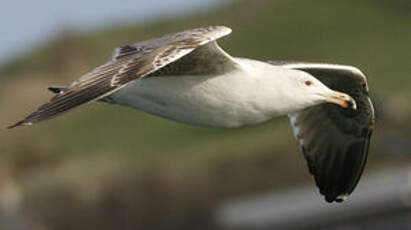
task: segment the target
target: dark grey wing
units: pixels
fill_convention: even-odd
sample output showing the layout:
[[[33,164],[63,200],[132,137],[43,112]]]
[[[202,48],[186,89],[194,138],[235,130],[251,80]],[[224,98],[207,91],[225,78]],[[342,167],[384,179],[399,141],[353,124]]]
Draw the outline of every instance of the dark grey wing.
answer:
[[[10,128],[16,127],[22,125],[30,125],[56,116],[88,102],[94,101],[104,97],[120,89],[133,81],[151,74],[172,63],[193,51],[197,48],[231,33],[231,29],[223,26],[216,26],[193,29],[165,36],[157,39],[145,41],[134,45],[124,46],[117,49],[111,61],[97,68],[81,77],[78,81],[73,82],[70,86],[60,91],[47,103],[37,108],[39,109],[22,120],[9,127]]]
[[[307,162],[310,171],[314,176],[317,185],[327,201],[331,202],[335,201],[340,202],[346,197],[351,194],[358,183],[363,171],[367,158],[370,139],[374,125],[374,111],[373,106],[369,97],[369,92],[365,76],[357,68],[349,66],[323,64],[290,62],[272,62],[272,64],[292,69],[296,69],[304,71],[310,74],[332,89],[346,93],[353,97],[357,104],[357,110],[351,110],[345,109],[333,104],[321,104],[290,115],[289,116],[296,137],[299,142]]]

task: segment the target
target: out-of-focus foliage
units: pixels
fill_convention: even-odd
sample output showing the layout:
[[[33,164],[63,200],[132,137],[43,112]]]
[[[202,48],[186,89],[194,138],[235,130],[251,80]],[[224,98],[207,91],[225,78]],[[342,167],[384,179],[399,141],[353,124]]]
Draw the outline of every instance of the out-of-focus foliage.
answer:
[[[40,225],[61,229],[112,229],[117,226],[122,229],[146,228],[151,229],[200,229],[201,225],[207,229],[218,228],[212,223],[211,209],[221,200],[229,197],[292,186],[304,182],[312,182],[285,117],[262,125],[229,130],[187,126],[123,107],[95,103],[53,120],[31,127],[0,131],[0,160],[3,166],[0,172],[0,191],[12,186],[16,199],[11,204],[26,212]],[[367,75],[379,114],[378,124],[372,143],[369,162],[366,172],[383,167],[394,167],[405,164],[411,159],[410,140],[411,121],[410,116],[411,55],[409,50],[411,38],[411,9],[390,1],[335,1],[261,0],[257,1],[237,0],[219,9],[141,25],[109,26],[101,30],[79,33],[70,29],[27,52],[25,56],[11,61],[0,69],[0,126],[5,127],[33,110],[51,96],[45,89],[50,85],[67,84],[84,73],[108,60],[114,47],[189,28],[208,25],[226,25],[233,28],[233,34],[219,42],[232,55],[266,60],[271,59],[314,61],[355,65]]]

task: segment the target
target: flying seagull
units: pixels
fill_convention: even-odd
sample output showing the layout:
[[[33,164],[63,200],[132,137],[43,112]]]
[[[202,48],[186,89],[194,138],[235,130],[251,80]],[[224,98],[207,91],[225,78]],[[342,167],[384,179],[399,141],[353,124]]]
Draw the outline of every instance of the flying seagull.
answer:
[[[296,137],[307,161],[310,172],[314,175],[317,186],[328,202],[341,202],[351,193],[358,183],[366,162],[370,138],[374,124],[374,112],[368,93],[366,78],[360,70],[350,66],[310,63],[273,61],[265,62],[243,58],[232,57],[219,47],[216,40],[231,33],[231,29],[223,25],[193,29],[117,48],[111,60],[105,64],[84,75],[67,87],[49,87],[55,96],[24,119],[9,127],[29,125],[52,118],[88,102],[99,101],[127,106],[169,119],[194,125],[231,128],[261,123],[277,116],[288,115]]]

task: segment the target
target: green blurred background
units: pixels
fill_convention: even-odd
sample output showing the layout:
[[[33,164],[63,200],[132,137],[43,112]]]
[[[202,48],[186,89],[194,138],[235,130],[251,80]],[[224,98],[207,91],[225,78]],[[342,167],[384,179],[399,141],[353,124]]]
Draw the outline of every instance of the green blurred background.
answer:
[[[229,130],[189,126],[149,115],[142,112],[124,107],[94,103],[63,116],[34,126],[0,131],[0,205],[5,212],[20,213],[27,219],[29,229],[220,229],[213,216],[214,209],[223,201],[242,196],[291,188],[303,184],[315,187],[286,118],[280,118],[261,125]],[[96,66],[108,61],[115,47],[189,28],[210,25],[225,25],[233,28],[233,33],[218,43],[232,55],[263,60],[301,60],[353,65],[361,69],[367,76],[377,112],[377,125],[371,144],[369,159],[363,180],[374,172],[392,168],[408,167],[411,160],[411,63],[411,5],[410,1],[356,0],[337,1],[321,0],[314,1],[292,0],[236,0],[211,8],[176,17],[168,17],[144,23],[129,22],[122,26],[114,25],[83,31],[67,28],[58,34],[0,66],[0,127],[5,127],[25,116],[52,96],[46,89],[49,85],[65,85]]]

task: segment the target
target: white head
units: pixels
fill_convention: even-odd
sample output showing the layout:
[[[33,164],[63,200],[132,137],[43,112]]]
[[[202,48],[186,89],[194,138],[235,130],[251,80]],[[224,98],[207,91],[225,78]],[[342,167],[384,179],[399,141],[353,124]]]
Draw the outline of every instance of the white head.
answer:
[[[348,95],[344,93],[332,90],[326,86],[321,82],[317,79],[309,74],[308,74],[299,70],[299,74],[295,74],[287,76],[289,80],[290,87],[288,92],[289,100],[291,100],[295,106],[292,110],[296,111],[312,106],[323,103],[333,103],[339,105],[344,108],[356,109],[356,104],[354,99]]]

